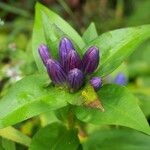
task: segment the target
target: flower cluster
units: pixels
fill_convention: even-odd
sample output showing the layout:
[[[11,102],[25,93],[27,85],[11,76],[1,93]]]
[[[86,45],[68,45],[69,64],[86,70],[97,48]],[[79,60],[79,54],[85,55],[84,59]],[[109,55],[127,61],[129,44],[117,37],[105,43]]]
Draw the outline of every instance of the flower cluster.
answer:
[[[66,83],[67,83],[68,87],[73,91],[75,91],[79,90],[82,86],[84,82],[85,77],[90,74],[94,72],[98,66],[99,62],[99,50],[97,47],[93,46],[89,47],[83,56],[82,61],[79,55],[75,49],[72,43],[69,39],[65,37],[66,38],[61,39],[60,43],[59,44],[59,62],[52,58],[49,52],[49,50],[47,46],[43,44],[40,45],[38,50],[41,58],[44,64],[47,69],[48,74],[50,78],[55,85],[62,85]],[[90,81],[90,84],[95,88],[93,89],[97,90],[101,87],[102,83],[102,82],[101,78],[97,77],[93,77]]]

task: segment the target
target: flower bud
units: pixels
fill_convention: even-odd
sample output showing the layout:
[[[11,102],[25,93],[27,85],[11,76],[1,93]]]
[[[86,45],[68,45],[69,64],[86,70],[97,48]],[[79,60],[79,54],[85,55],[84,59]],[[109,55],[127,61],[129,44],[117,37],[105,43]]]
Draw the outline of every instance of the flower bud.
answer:
[[[47,46],[43,44],[41,44],[38,49],[40,56],[45,66],[46,66],[47,62],[50,58],[50,55],[49,50]]]
[[[66,80],[66,75],[61,65],[60,64],[60,63],[53,59],[49,59],[47,63],[47,70],[50,78],[54,84],[63,84]]]
[[[66,58],[70,50],[74,50],[74,48],[72,43],[68,38],[64,38],[62,39],[61,40],[59,46],[59,54],[61,65],[62,65],[65,70],[66,68],[67,62]]]
[[[69,87],[73,90],[75,91],[81,88],[82,84],[83,86],[84,76],[83,74],[79,69],[75,68],[69,71],[67,79]]]
[[[66,60],[67,58],[67,66],[64,67],[68,67],[66,69],[67,72],[75,68],[81,69],[82,67],[82,63],[80,57],[76,51],[72,50],[70,50],[70,52],[68,54]]]
[[[114,80],[114,83],[121,85],[126,85],[127,84],[127,80],[124,74],[123,73],[119,73]]]
[[[94,72],[98,66],[99,62],[99,49],[97,47],[93,46],[89,48],[86,52],[83,57],[82,64],[83,62],[83,70],[85,74],[90,74]]]
[[[99,77],[93,77],[90,81],[90,83],[93,87],[95,90],[99,90],[101,88],[102,84],[102,79]]]

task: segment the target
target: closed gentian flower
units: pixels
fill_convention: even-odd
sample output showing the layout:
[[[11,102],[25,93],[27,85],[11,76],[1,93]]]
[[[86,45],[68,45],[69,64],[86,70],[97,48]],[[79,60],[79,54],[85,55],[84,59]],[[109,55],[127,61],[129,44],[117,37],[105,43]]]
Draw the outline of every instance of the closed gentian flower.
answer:
[[[79,89],[80,89],[83,84],[84,80],[84,76],[81,70],[80,70],[76,68],[75,68],[71,70],[70,70],[68,74],[67,80],[68,84],[71,89],[71,90],[75,91]]]
[[[102,79],[99,77],[93,77],[90,81],[90,83],[93,87],[95,90],[99,90],[101,88],[102,84]]]
[[[60,62],[66,72],[66,66],[67,62],[66,58],[70,50],[74,50],[74,48],[72,43],[68,38],[65,38],[61,39],[59,46],[59,52]]]
[[[83,57],[82,64],[83,62],[83,70],[85,74],[90,74],[94,72],[98,66],[99,62],[99,49],[97,47],[93,46],[89,48],[85,53]]]
[[[46,65],[47,69],[47,71],[50,78],[54,84],[63,84],[66,80],[66,75],[61,65],[60,64],[60,63],[53,59],[49,59],[47,63],[47,67]]]
[[[50,58],[50,55],[48,47],[44,44],[41,44],[38,49],[40,56],[45,66],[46,66],[47,62]]]
[[[81,69],[82,67],[82,62],[80,58],[80,57],[76,51],[72,50],[70,50],[68,54],[66,60],[67,58],[67,65],[64,67],[68,67],[66,69],[67,72],[75,68]]]
[[[121,85],[126,85],[127,83],[127,79],[123,73],[119,73],[114,80],[114,83]]]

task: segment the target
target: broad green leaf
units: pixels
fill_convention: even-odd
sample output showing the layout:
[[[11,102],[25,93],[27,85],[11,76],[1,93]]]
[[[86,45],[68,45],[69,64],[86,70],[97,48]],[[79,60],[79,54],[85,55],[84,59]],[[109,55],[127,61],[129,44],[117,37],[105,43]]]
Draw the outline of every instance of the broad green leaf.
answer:
[[[68,129],[64,126],[58,123],[53,123],[45,127],[40,129],[34,136],[31,143],[29,150],[51,150],[49,149],[56,150],[75,150],[77,149],[79,145],[79,141],[77,135],[77,131],[75,130],[70,130]]]
[[[98,37],[98,34],[94,23],[92,22],[83,34],[82,39],[83,37],[83,39],[87,44],[92,41]]]
[[[50,49],[50,54],[53,56],[51,57],[58,58],[58,43],[60,39],[58,34],[56,32],[55,26],[52,24],[51,23],[49,20],[50,20],[47,14],[43,11],[41,11],[42,18],[42,22],[44,31],[44,35],[45,35],[46,42]]]
[[[50,20],[51,24],[55,24],[58,28],[72,39],[80,48],[81,50],[85,45],[85,44],[80,35],[64,20],[58,15],[49,9],[47,8],[43,5],[39,3],[36,4],[36,9],[38,9],[44,11],[49,17],[49,22]]]
[[[97,70],[96,75],[103,76],[105,76],[112,72],[135,50],[135,48],[145,40],[150,37],[150,25],[142,25],[144,26],[133,27],[120,29],[108,32],[105,33],[100,36],[90,43],[88,47],[92,45],[95,45],[100,48],[100,58],[101,56],[99,68]],[[88,48],[86,47],[85,47],[84,51]]]
[[[137,103],[137,99],[124,87],[122,87],[118,85],[105,85],[99,90],[98,95],[99,97],[102,102],[105,112],[101,112],[98,110],[90,109],[82,107],[76,107],[74,111],[78,119],[85,122],[94,124],[99,125],[119,125],[129,127],[145,133],[150,135],[150,128],[146,119],[143,113],[139,107]]]
[[[80,50],[86,45],[78,33],[64,20],[52,11],[47,8],[41,4],[39,3],[37,3],[35,9],[35,18],[33,31],[32,44],[32,48],[34,57],[36,61],[38,67],[41,72],[44,72],[44,67],[41,60],[40,59],[39,55],[37,50],[39,45],[42,43],[45,43],[45,45],[47,41],[44,32],[44,28],[48,27],[47,30],[47,36],[46,34],[47,38],[49,33],[50,34],[49,37],[52,37],[55,31],[59,32],[52,26],[56,26],[58,28],[76,44],[77,44],[80,49]],[[58,41],[55,41],[54,43],[55,49],[58,44]],[[44,25],[46,26],[43,26],[43,20],[44,18],[44,22],[49,23]],[[46,17],[42,18],[42,16],[43,12],[45,14],[44,16]],[[50,32],[48,29],[52,29]],[[81,52],[83,51],[79,51]]]
[[[2,141],[2,145],[4,149],[2,150],[16,150],[15,143],[9,140],[3,138]]]
[[[150,39],[148,39],[148,40],[141,44],[136,50],[128,59],[128,65],[129,63],[128,67],[131,79],[132,78],[136,77],[134,76],[145,75],[149,75],[150,73],[150,66],[149,68],[150,62],[149,56],[150,54]]]
[[[39,45],[43,43],[46,44],[46,40],[44,35],[44,31],[42,21],[41,13],[39,9],[36,9],[35,12],[35,17],[33,30],[32,37],[32,50],[34,58],[36,62],[38,68],[40,72],[44,72],[45,70],[44,66],[43,65],[42,61],[39,55],[38,50]]]
[[[3,129],[0,129],[0,136],[2,136],[2,137],[7,139],[10,140],[14,141],[15,142],[25,145],[25,146],[29,146],[31,141],[31,139],[27,136],[22,133],[16,129],[10,126],[11,127],[7,127]]]
[[[50,85],[49,87],[46,87],[46,82],[50,79],[47,79],[47,77],[39,75],[31,75],[19,81],[11,87],[6,95],[0,101],[0,128],[6,127],[7,126],[12,125],[27,119],[44,112],[57,109],[66,105],[66,101],[69,97],[68,96],[64,91],[60,89],[56,89]]]
[[[150,95],[148,95],[138,92],[140,93],[136,93],[137,98],[138,97],[140,105],[141,108],[146,117],[149,117],[150,115]],[[149,90],[147,90],[150,94],[150,87]]]
[[[147,63],[149,65],[150,65],[150,61],[149,57],[150,53],[150,39],[147,40],[140,45],[136,50],[128,59],[128,63],[130,63],[131,64],[137,62],[135,63],[140,62],[142,62],[140,61]]]
[[[8,92],[0,101],[0,128],[3,128],[7,126],[12,125],[32,117],[45,112],[58,109],[59,108],[66,106],[68,102],[74,105],[85,105],[88,107],[93,107],[89,105],[91,104],[91,103],[98,99],[98,98],[93,88],[85,86],[83,89],[78,92],[73,94],[68,91],[63,89],[64,88],[55,87],[50,84],[49,87],[47,82],[49,81],[46,76],[38,75],[33,75],[26,77],[15,84],[10,88]],[[101,106],[99,101],[95,107],[99,108],[100,110]]]
[[[83,149],[86,150],[92,150],[90,149],[97,150],[117,150],[149,150],[150,144],[150,136],[142,134],[142,133],[136,131],[124,129],[111,129],[107,130],[109,129],[104,129],[95,132],[89,136],[89,137],[85,143],[83,143]]]

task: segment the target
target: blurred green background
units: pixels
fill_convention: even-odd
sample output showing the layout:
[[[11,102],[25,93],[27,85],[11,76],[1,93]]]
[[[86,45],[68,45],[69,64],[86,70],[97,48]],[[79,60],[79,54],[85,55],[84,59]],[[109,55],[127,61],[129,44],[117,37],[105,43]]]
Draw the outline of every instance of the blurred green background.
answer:
[[[34,17],[34,6],[37,0],[0,0],[0,98],[4,95],[12,84],[25,76],[37,72],[37,68],[32,55],[31,42],[32,32]],[[85,29],[89,26],[90,22],[94,22],[98,31],[99,35],[110,30],[118,29],[123,27],[136,26],[144,24],[150,24],[150,0],[41,0],[39,1],[57,13],[66,20],[81,34],[85,31]],[[144,112],[150,123],[150,54],[150,38],[140,46],[124,63],[124,64],[119,67],[117,71],[112,73],[112,78],[119,72],[124,72],[128,79],[128,87],[139,99],[139,104]],[[27,135],[32,136],[35,132],[42,124],[45,120],[41,117],[28,120],[16,126],[20,130]],[[23,150],[23,147],[19,148]],[[56,119],[54,116],[54,120]]]

